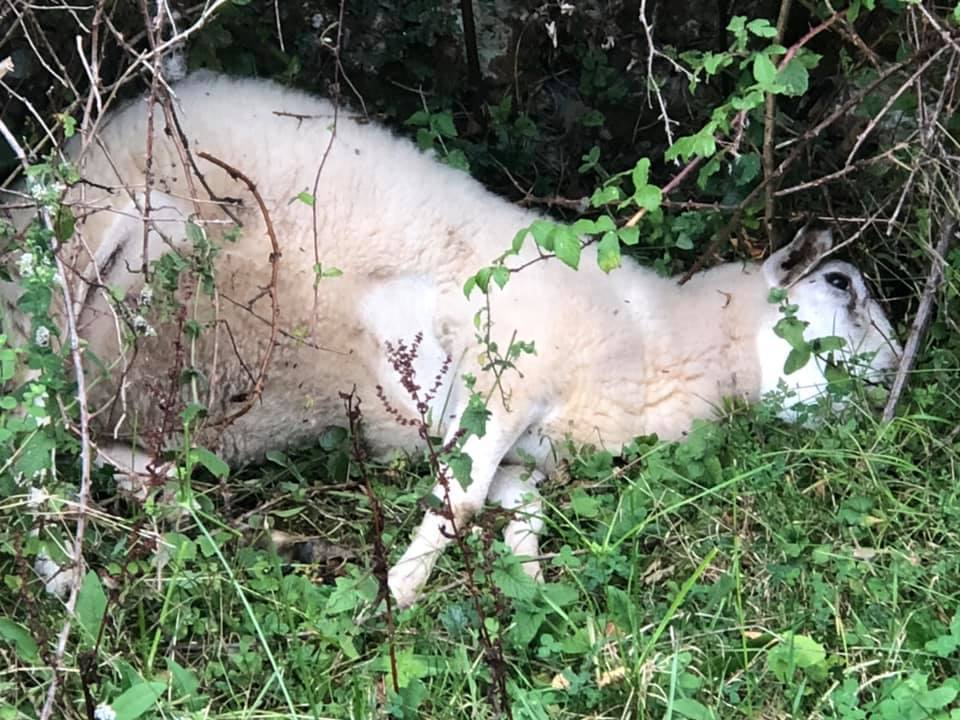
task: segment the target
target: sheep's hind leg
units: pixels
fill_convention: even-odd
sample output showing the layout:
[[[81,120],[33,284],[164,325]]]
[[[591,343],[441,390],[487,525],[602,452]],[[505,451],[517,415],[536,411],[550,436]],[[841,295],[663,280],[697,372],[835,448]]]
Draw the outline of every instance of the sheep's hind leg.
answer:
[[[513,516],[504,529],[504,542],[517,557],[527,558],[522,564],[523,570],[537,581],[542,581],[542,573],[539,560],[539,535],[543,528],[542,507],[542,499],[536,487],[545,477],[539,470],[528,471],[524,466],[504,466],[499,469],[492,484],[489,494],[489,500],[500,505],[506,510],[512,512]]]
[[[391,569],[389,575],[390,588],[399,606],[406,607],[414,603],[443,550],[454,539],[454,530],[460,530],[465,522],[483,506],[502,458],[529,425],[529,420],[521,420],[519,414],[495,415],[487,422],[486,434],[482,437],[471,436],[465,443],[462,451],[472,459],[471,483],[464,489],[447,466],[440,469],[446,479],[435,486],[433,493],[447,508],[447,512],[428,511],[405,553]],[[456,425],[450,431],[447,440],[451,439],[456,431]]]

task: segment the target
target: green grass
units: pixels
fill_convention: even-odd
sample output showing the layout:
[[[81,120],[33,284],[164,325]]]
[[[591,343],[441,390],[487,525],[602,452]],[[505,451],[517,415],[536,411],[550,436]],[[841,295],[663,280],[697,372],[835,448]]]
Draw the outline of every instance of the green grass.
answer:
[[[765,409],[732,411],[717,422],[699,424],[680,445],[637,439],[620,458],[584,450],[544,486],[547,527],[544,536],[546,584],[535,585],[497,540],[503,514],[488,512],[468,535],[474,582],[465,583],[463,556],[455,549],[445,554],[420,604],[396,614],[392,631],[382,607],[373,607],[379,585],[372,576],[371,505],[354,478],[345,439],[333,434],[321,449],[291,459],[277,453],[263,466],[241,472],[223,484],[196,479],[190,493],[138,509],[112,496],[108,473],[97,474],[98,511],[86,543],[87,556],[98,577],[87,577],[67,658],[61,706],[66,717],[85,718],[84,683],[95,701],[119,705],[140,698],[144,718],[494,718],[505,691],[513,718],[834,718],[838,720],[960,717],[956,696],[960,685],[960,484],[958,476],[956,392],[943,392],[936,405],[943,418],[923,409],[923,387],[906,413],[886,427],[859,409],[811,429],[778,424]],[[28,571],[37,541],[17,535],[15,522],[3,533],[0,718],[34,718],[51,675],[41,655],[64,619],[60,604],[43,593]],[[417,501],[432,485],[424,467],[410,461],[369,468],[384,513],[386,546],[395,560],[421,512]],[[293,564],[257,541],[267,526],[313,538],[316,563]],[[25,510],[13,497],[1,509],[9,519]],[[481,638],[481,626],[495,645],[492,657]],[[166,539],[161,549],[153,545],[154,532]]]

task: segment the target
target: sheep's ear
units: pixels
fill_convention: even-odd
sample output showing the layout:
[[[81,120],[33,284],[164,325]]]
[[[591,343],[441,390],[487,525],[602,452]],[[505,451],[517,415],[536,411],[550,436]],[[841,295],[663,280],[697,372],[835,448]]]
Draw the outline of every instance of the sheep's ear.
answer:
[[[763,263],[762,270],[765,278],[772,287],[788,287],[807,274],[833,246],[832,232],[828,229],[816,229],[803,227],[789,244],[776,252]]]

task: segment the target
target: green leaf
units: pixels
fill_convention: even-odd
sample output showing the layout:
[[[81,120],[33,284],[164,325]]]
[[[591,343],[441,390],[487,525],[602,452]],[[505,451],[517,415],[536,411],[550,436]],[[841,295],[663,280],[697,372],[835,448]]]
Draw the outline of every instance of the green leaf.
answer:
[[[632,179],[634,187],[638,189],[648,184],[648,180],[650,164],[650,160],[646,158],[641,158],[636,164],[632,171]]]
[[[763,104],[764,100],[763,92],[757,90],[749,91],[744,97],[734,97],[731,101],[731,107],[735,110],[739,111],[746,110],[750,110]]]
[[[786,681],[795,669],[808,670],[824,664],[826,659],[826,651],[823,645],[806,635],[797,635],[787,632],[781,642],[768,653],[767,662],[769,669],[782,681]]]
[[[677,139],[667,150],[664,156],[666,161],[671,161],[680,158],[687,160],[692,156],[694,143],[693,136],[686,136]]]
[[[624,245],[633,246],[639,242],[639,228],[634,226],[630,227],[623,227],[617,231],[619,239]]]
[[[17,655],[22,661],[28,664],[34,664],[38,659],[38,645],[30,633],[24,626],[5,618],[0,618],[0,637],[13,645]]]
[[[301,202],[310,207],[314,207],[315,203],[315,199],[313,195],[306,191],[302,191],[296,195],[295,199]]]
[[[75,218],[70,208],[64,205],[59,205],[54,221],[54,233],[59,242],[63,243],[70,239],[74,233],[75,223]]]
[[[363,600],[355,579],[343,577],[340,577],[335,580],[336,587],[327,599],[327,603],[325,607],[325,613],[328,615],[337,615],[346,612],[352,612]]]
[[[405,649],[396,653],[396,663],[398,679],[398,685],[402,688],[408,686],[412,681],[427,677],[431,672],[430,665],[421,657],[415,654],[412,649]]]
[[[715,75],[721,69],[728,66],[732,63],[732,56],[728,53],[714,53],[708,50],[703,57],[703,65],[704,69],[708,75]]]
[[[134,685],[120,695],[110,704],[116,714],[116,720],[133,720],[153,707],[166,689],[166,684],[161,682],[141,682]]]
[[[776,67],[767,55],[759,53],[754,57],[753,70],[753,75],[756,81],[762,86],[768,86],[773,84],[776,79],[777,73]]]
[[[807,69],[803,62],[795,56],[778,74],[776,79],[778,84],[783,86],[782,94],[794,97],[798,97],[803,95],[807,92],[809,85],[809,74]]]
[[[571,506],[573,510],[578,516],[586,518],[596,517],[599,513],[599,508],[600,504],[597,499],[589,495],[581,488],[576,488],[571,494]]]
[[[229,474],[229,466],[220,458],[208,449],[201,447],[195,447],[190,450],[191,462],[199,463],[204,467],[213,475],[219,478],[226,478]]]
[[[554,251],[554,235],[557,227],[555,223],[542,220],[537,220],[531,225],[529,229],[535,241],[540,247],[549,252]]]
[[[504,266],[494,266],[492,270],[491,277],[500,289],[503,289],[510,277],[510,271]]]
[[[609,204],[618,202],[622,197],[621,191],[615,186],[608,186],[603,188],[598,188],[591,197],[590,202],[592,207],[600,207]]]
[[[192,221],[185,222],[185,229],[187,238],[194,247],[199,247],[205,244],[205,234],[203,229],[196,223]]]
[[[825,336],[811,341],[811,345],[816,352],[821,353],[827,353],[837,351],[843,348],[846,344],[846,340],[838,336]]]
[[[803,337],[803,333],[808,324],[794,317],[785,317],[780,319],[774,327],[774,333],[788,342],[791,347],[795,349],[808,349],[808,344]]]
[[[517,600],[531,600],[538,594],[538,586],[535,580],[525,572],[520,562],[511,558],[497,564],[492,573],[492,579],[495,584],[503,593],[506,597]]]
[[[753,34],[759,37],[768,38],[776,37],[777,31],[770,21],[764,18],[759,18],[746,23],[746,29]]]
[[[579,235],[591,235],[597,233],[597,225],[592,219],[582,218],[574,222],[570,230]]]
[[[486,406],[481,395],[477,393],[473,393],[470,397],[468,404],[461,417],[459,427],[469,435],[479,437],[483,437],[486,431],[486,423],[490,416],[490,412]]]
[[[540,591],[543,596],[553,604],[559,607],[566,607],[572,605],[578,601],[580,597],[579,593],[575,587],[569,584],[557,582],[558,583],[545,583],[539,586]]]
[[[404,125],[419,126],[425,126],[429,124],[430,116],[425,110],[418,110],[411,115],[405,122]]]
[[[339,448],[348,437],[348,432],[346,428],[339,426],[329,426],[320,437],[319,442],[320,448],[327,452],[330,452]]]
[[[578,269],[582,249],[582,245],[578,237],[568,228],[564,228],[555,234],[554,252],[560,260],[573,269]]]
[[[450,138],[458,136],[451,112],[443,112],[431,115],[431,125],[436,131],[440,135],[444,137]]]
[[[107,601],[100,579],[96,572],[91,570],[87,573],[82,582],[77,599],[75,609],[75,616],[84,633],[85,645],[92,646],[96,642],[105,613]]]
[[[696,700],[689,698],[678,698],[674,700],[672,707],[674,711],[681,716],[693,720],[714,720],[716,716],[711,709]]]
[[[172,674],[174,688],[177,692],[178,699],[185,699],[194,694],[199,688],[199,682],[195,674],[192,670],[183,667],[172,658],[167,657],[166,660],[167,669]]]
[[[612,218],[607,215],[600,215],[595,222],[595,234],[616,230],[616,226]]]
[[[795,349],[790,351],[784,365],[783,371],[785,375],[789,375],[805,366],[809,362],[811,355],[809,348]]]
[[[693,139],[693,153],[703,157],[707,157],[713,154],[716,150],[716,141],[714,134],[716,128],[715,124],[711,122],[695,135]]]
[[[467,454],[460,451],[453,451],[444,459],[453,474],[455,480],[460,484],[462,488],[467,489],[472,483],[472,458]]]
[[[747,32],[745,28],[746,20],[745,16],[734,16],[730,21],[726,29],[734,35],[736,48],[737,50],[741,50],[745,49],[747,41]]]
[[[620,241],[614,232],[605,232],[598,245],[597,252],[597,259],[598,265],[606,274],[620,266],[621,262]]]
[[[510,253],[514,255],[518,254],[522,248],[524,242],[530,228],[524,228],[516,233],[512,241]]]
[[[653,185],[646,185],[637,189],[633,197],[636,204],[648,211],[656,210],[660,207],[662,200],[662,193],[660,188]]]

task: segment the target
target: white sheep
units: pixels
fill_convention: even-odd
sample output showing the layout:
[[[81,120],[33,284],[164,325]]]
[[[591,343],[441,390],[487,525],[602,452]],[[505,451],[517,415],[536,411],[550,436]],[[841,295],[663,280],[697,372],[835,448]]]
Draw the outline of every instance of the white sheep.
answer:
[[[258,187],[279,240],[279,332],[262,399],[227,429],[214,427],[202,438],[232,464],[254,460],[273,447],[311,443],[328,424],[343,423],[341,392],[355,387],[363,401],[365,436],[375,451],[420,447],[417,429],[397,423],[376,394],[380,385],[389,404],[408,417],[418,413],[387,357],[386,346],[421,336],[415,374],[424,387],[444,378],[429,411],[449,440],[469,397],[459,378],[473,373],[482,392],[492,390],[473,319],[484,299],[463,294],[464,280],[502,254],[516,233],[539,217],[490,193],[465,173],[440,164],[389,132],[340,112],[333,141],[334,108],[327,102],[271,83],[202,74],[176,85],[179,118],[203,180],[186,171],[157,111],[154,130],[149,259],[191,247],[184,221],[192,217],[213,236],[228,218],[220,198],[241,198],[231,210],[245,225],[237,241],[217,240],[215,301],[198,292],[189,299],[190,313],[207,327],[194,344],[178,345],[175,323],[156,324],[157,337],[139,337],[137,354],[121,374],[119,325],[104,292],[83,290],[92,281],[136,299],[143,285],[146,104],[138,100],[112,115],[82,163],[84,183],[71,190],[70,201],[86,206],[78,237],[65,251],[76,278],[81,334],[109,370],[94,382],[90,398],[100,411],[101,452],[121,464],[142,469],[145,460],[129,443],[164,421],[153,386],[162,383],[176,357],[205,373],[192,388],[214,417],[225,417],[243,403],[270,338],[270,247],[262,214],[245,185],[197,155],[202,150],[246,174]],[[663,439],[679,439],[695,418],[709,417],[725,396],[755,399],[785,383],[803,402],[819,394],[825,385],[819,360],[784,378],[784,362],[791,347],[772,331],[781,313],[768,299],[770,288],[786,288],[810,339],[840,334],[851,351],[873,353],[872,373],[893,367],[900,352],[889,323],[855,267],[839,261],[819,262],[832,243],[828,232],[804,232],[760,266],[727,264],[697,275],[682,287],[629,260],[608,276],[587,258],[577,273],[553,259],[532,264],[489,296],[492,336],[504,349],[512,337],[536,344],[491,396],[486,434],[468,439],[463,448],[472,460],[472,484],[449,483],[449,515],[429,511],[388,580],[400,605],[413,603],[449,537],[450,518],[460,524],[489,500],[516,512],[504,534],[516,554],[536,559],[541,505],[534,486],[554,461],[552,440],[596,443],[615,451],[637,434],[656,433]],[[317,280],[316,263],[342,269],[340,278]],[[316,231],[311,205],[293,199],[316,185]],[[529,246],[514,260],[517,266],[537,256]],[[528,474],[522,461],[531,457],[539,468]],[[531,558],[524,567],[536,577],[539,565]]]

